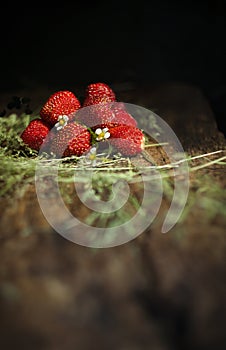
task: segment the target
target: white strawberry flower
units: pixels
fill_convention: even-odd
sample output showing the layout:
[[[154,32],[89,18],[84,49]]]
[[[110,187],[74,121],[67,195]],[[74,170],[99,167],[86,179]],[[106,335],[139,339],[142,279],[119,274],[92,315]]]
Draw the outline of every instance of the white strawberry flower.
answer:
[[[101,141],[109,138],[110,137],[110,133],[108,128],[102,128],[104,129],[98,128],[95,131],[96,136],[97,134],[96,138],[96,141]]]
[[[58,131],[67,125],[69,119],[67,115],[61,115],[58,117],[58,121],[55,125],[55,126],[57,130]]]
[[[88,153],[87,153],[85,158],[86,164],[92,164],[92,166],[96,166],[97,162],[97,149],[96,147],[92,147]]]

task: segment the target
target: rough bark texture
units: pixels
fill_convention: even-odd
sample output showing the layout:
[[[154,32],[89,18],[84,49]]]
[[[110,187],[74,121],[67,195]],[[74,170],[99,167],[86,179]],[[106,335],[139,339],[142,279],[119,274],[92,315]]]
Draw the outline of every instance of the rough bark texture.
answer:
[[[63,238],[51,228],[41,211],[36,196],[35,188],[32,184],[21,199],[7,198],[1,199],[0,270],[0,311],[1,333],[0,343],[2,349],[77,349],[81,350],[98,349],[136,350],[217,349],[226,350],[226,327],[226,217],[216,215],[210,218],[205,210],[194,205],[185,220],[177,225],[166,235],[160,233],[162,218],[168,208],[163,203],[158,219],[142,234],[131,242],[117,247],[105,249],[92,249],[74,244]],[[121,101],[142,105],[152,109],[169,123],[179,138],[186,152],[194,155],[225,148],[225,138],[218,130],[212,111],[203,93],[196,87],[177,84],[168,84],[151,87],[139,87],[117,93]],[[191,179],[208,174],[214,182],[225,188],[224,166],[213,166],[192,174]],[[31,97],[37,109],[50,93],[45,91],[33,92]],[[190,196],[194,195],[198,188],[191,187]]]

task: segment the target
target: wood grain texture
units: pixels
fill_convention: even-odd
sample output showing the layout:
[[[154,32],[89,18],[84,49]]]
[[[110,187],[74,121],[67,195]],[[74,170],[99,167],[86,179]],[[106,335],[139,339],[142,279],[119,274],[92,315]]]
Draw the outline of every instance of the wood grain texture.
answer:
[[[1,199],[0,270],[0,315],[1,331],[0,346],[5,349],[38,349],[42,350],[71,349],[87,350],[92,349],[143,350],[212,349],[225,350],[226,344],[225,328],[226,324],[226,242],[226,218],[218,215],[210,219],[205,210],[194,205],[185,221],[177,225],[166,235],[160,233],[162,219],[167,209],[167,203],[163,202],[158,219],[146,231],[133,241],[118,247],[105,249],[91,249],[74,244],[66,240],[56,233],[47,222],[38,204],[34,185],[29,185],[23,198]],[[137,86],[127,91],[118,91],[119,100],[137,104],[150,108],[167,121],[177,134],[186,152],[198,154],[225,148],[225,137],[218,131],[213,113],[203,93],[196,87],[175,83],[156,86]],[[226,184],[223,167],[217,166],[200,170],[195,176],[208,175],[223,188]],[[47,96],[45,90],[32,92],[32,99],[37,108]],[[198,189],[192,186],[190,195],[195,194]]]

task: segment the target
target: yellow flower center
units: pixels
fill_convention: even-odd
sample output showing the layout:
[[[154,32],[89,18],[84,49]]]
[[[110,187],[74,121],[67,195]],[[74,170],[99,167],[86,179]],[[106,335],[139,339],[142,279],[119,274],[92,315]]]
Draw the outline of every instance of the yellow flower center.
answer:
[[[103,131],[97,136],[100,138],[104,138],[105,134],[105,132]]]
[[[91,161],[96,159],[96,154],[90,154],[89,158]]]
[[[64,119],[60,119],[59,122],[59,124],[63,126],[65,124],[65,120]]]

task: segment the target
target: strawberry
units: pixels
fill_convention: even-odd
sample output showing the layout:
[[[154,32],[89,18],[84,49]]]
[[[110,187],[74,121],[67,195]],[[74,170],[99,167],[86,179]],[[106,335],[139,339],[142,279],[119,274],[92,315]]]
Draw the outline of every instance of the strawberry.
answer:
[[[86,88],[85,99],[83,103],[83,107],[89,107],[77,114],[76,117],[78,121],[92,128],[99,128],[112,127],[118,125],[131,125],[135,127],[137,126],[136,120],[127,112],[123,103],[116,103],[116,98],[115,94],[111,88],[107,84],[103,83],[95,83],[91,84]]]
[[[89,106],[85,108],[80,109],[76,114],[76,120],[94,129],[99,128],[103,128],[107,127],[108,128],[113,127],[117,125],[130,125],[136,127],[137,123],[135,119],[124,109],[123,109],[119,103],[107,103],[101,104],[103,103],[95,105]]]
[[[26,145],[35,150],[39,150],[43,143],[47,141],[47,135],[48,135],[51,128],[52,127],[42,120],[38,118],[32,120],[24,130],[21,135],[21,138]]]
[[[114,92],[113,91],[108,85],[104,83],[98,82],[99,83],[94,83],[87,86],[85,93],[85,98],[83,103],[83,107],[101,103],[115,102],[116,101],[116,97]]]
[[[76,115],[76,121],[77,121],[90,127],[94,129],[99,127],[110,126],[114,126],[114,123],[112,123],[113,115],[113,113],[109,105],[110,104],[101,104],[103,103],[95,105],[89,106],[88,106],[79,110]]]
[[[137,122],[133,116],[124,109],[120,107],[118,107],[119,103],[115,106],[115,103],[113,107],[114,116],[115,114],[114,121],[115,125],[127,125],[135,127],[137,127]]]
[[[140,153],[144,150],[144,142],[145,140],[143,132],[138,128],[136,127],[125,125],[120,125],[109,129],[110,135],[109,141],[112,146],[118,151],[122,154],[126,156],[134,156]]]
[[[51,95],[43,106],[40,111],[40,116],[41,118],[52,126],[56,124],[60,116],[66,115],[69,119],[71,121],[73,120],[75,112],[81,107],[80,101],[77,98],[71,91],[65,90],[64,91],[60,91],[56,92]]]
[[[50,151],[58,156],[63,157],[73,156],[71,155],[81,156],[84,152],[88,151],[91,146],[91,135],[86,127],[76,122],[71,122],[57,132],[56,136],[53,139],[51,144]]]

